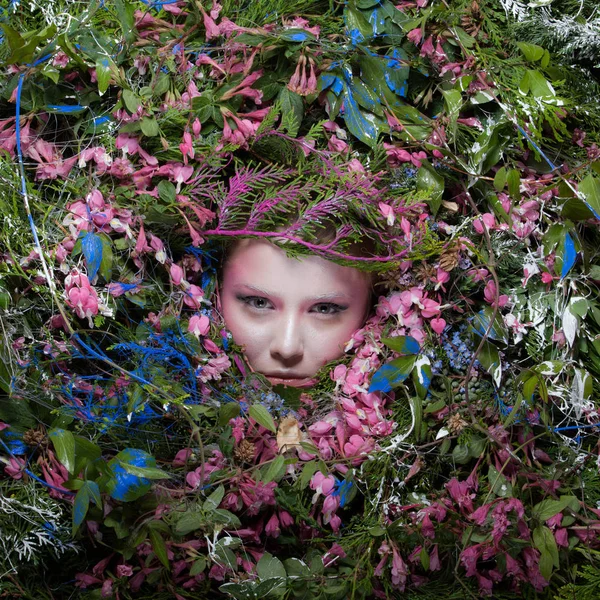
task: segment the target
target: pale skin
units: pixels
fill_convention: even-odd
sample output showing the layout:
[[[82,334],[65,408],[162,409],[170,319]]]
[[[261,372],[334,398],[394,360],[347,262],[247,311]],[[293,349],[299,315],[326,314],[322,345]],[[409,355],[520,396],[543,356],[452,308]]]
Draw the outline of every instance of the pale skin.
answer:
[[[355,268],[339,265],[317,256],[306,256],[299,259],[289,258],[282,249],[265,240],[245,239],[237,242],[228,259],[224,268],[220,293],[221,308],[225,323],[237,344],[243,347],[250,366],[256,371],[266,375],[273,385],[282,384],[297,387],[308,387],[314,384],[314,375],[325,363],[343,356],[345,346],[354,332],[364,324],[368,313],[371,285],[369,276]]]

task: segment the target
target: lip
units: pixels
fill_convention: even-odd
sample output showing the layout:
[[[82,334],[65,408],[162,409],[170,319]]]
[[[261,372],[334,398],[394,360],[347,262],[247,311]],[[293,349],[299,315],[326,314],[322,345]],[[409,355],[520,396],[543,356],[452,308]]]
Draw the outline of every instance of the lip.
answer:
[[[318,379],[310,377],[306,378],[280,377],[275,377],[267,376],[267,378],[272,385],[282,385],[292,387],[303,388],[310,387],[316,384],[317,380]]]

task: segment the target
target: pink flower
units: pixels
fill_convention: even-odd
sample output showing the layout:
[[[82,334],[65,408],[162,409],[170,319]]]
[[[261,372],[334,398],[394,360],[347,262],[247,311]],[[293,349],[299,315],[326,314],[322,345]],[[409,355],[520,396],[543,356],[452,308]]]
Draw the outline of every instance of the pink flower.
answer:
[[[477,573],[477,562],[483,551],[483,549],[479,543],[474,545],[466,548],[461,552],[460,557],[460,561],[463,565],[465,569],[467,577],[474,577]]]
[[[446,326],[446,321],[442,318],[433,318],[430,322],[431,327],[437,334],[441,334]]]
[[[195,154],[193,146],[193,142],[190,133],[184,131],[182,144],[180,142],[179,148],[183,156],[184,164],[187,164],[187,160],[188,156],[192,159],[194,158]]]
[[[271,517],[267,523],[265,527],[265,532],[267,536],[275,538],[279,536],[281,532],[280,528],[280,524],[276,514],[274,513]]]
[[[231,367],[231,363],[229,357],[224,354],[219,355],[219,356],[212,358],[204,365],[200,369],[199,379],[205,384],[208,380],[221,380],[221,374],[226,371]],[[206,347],[206,342],[210,340],[204,340],[204,344]]]
[[[126,564],[121,564],[116,567],[116,571],[117,577],[129,577],[133,574],[133,570],[131,566]]]
[[[203,290],[199,287],[193,284],[192,283],[185,292],[183,300],[186,305],[191,308],[196,310],[199,309],[203,298]]]
[[[264,483],[254,481],[250,476],[244,476],[239,487],[242,500],[247,509],[246,514],[249,516],[253,516],[259,513],[264,506],[275,506],[275,498],[274,491],[277,486],[275,482]]]
[[[412,29],[412,30],[408,32],[407,37],[413,44],[417,45],[421,42],[423,35],[422,28],[418,28]]]
[[[380,212],[387,220],[387,225],[391,227],[394,223],[395,219],[395,215],[393,207],[385,203],[379,201],[379,208]]]
[[[347,151],[349,147],[347,143],[333,135],[329,140],[328,145],[329,150],[336,152],[343,152]]]
[[[421,49],[420,54],[421,57],[429,57],[433,56],[434,52],[435,52],[433,44],[433,36],[429,36],[425,41]]]
[[[80,273],[77,269],[73,269],[70,274],[65,280],[67,305],[74,309],[76,315],[80,318],[88,318],[91,327],[91,317],[98,314],[99,308],[98,296],[96,290],[91,286],[87,275]]]
[[[406,162],[411,162],[412,157],[410,153],[403,149],[392,144],[383,143],[383,145],[386,151],[387,157],[389,164],[393,167],[397,167]]]
[[[182,268],[177,264],[173,263],[170,267],[170,273],[171,279],[174,285],[180,285],[183,280],[184,276],[184,272]]]
[[[210,322],[209,318],[205,315],[195,315],[190,318],[188,326],[188,331],[197,337],[203,336],[207,334],[210,328]]]
[[[481,236],[484,232],[484,224],[487,229],[491,230],[495,228],[496,224],[494,215],[490,213],[484,213],[473,222],[473,227]]]
[[[469,491],[471,487],[468,480],[466,481],[460,482],[455,478],[453,478],[445,485],[451,497],[458,505],[462,509],[466,512],[469,513],[473,512],[473,498],[475,498],[475,494],[470,494]]]
[[[8,460],[9,461],[6,465],[4,469],[7,474],[11,477],[16,480],[21,479],[23,475],[23,472],[26,466],[25,460],[19,457],[14,457],[10,456]]]
[[[409,572],[408,567],[395,547],[393,547],[392,556],[391,578],[393,586],[398,587],[400,591],[404,591]]]
[[[313,504],[318,500],[319,495],[323,495],[328,496],[333,491],[335,484],[335,477],[331,475],[325,476],[319,471],[314,474],[310,482],[310,488],[316,492],[313,498]]]
[[[496,303],[496,299],[497,289],[494,280],[490,280],[486,285],[484,291],[484,297],[486,301],[490,304],[494,306],[497,304],[500,308],[504,307],[508,302],[509,299],[507,295],[499,295]]]
[[[197,139],[200,135],[201,129],[201,123],[197,117],[193,122],[192,127],[192,132]]]

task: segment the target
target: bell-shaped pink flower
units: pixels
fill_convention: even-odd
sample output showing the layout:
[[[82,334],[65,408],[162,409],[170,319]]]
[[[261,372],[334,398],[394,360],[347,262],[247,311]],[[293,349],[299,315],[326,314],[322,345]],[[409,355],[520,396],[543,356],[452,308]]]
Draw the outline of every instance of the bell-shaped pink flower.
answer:
[[[188,326],[188,331],[197,337],[204,336],[207,334],[210,328],[210,322],[209,318],[205,315],[195,315],[190,318]]]

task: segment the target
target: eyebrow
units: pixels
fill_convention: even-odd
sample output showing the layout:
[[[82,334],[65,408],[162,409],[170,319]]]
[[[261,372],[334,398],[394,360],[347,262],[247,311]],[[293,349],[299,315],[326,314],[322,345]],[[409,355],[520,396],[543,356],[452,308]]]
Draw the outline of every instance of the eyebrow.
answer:
[[[306,298],[303,300],[319,301],[323,301],[339,299],[343,299],[348,301],[352,300],[350,296],[342,292],[330,292],[332,293],[318,295],[311,298]],[[239,284],[233,287],[237,290],[243,288],[247,288],[252,290],[258,293],[275,298],[280,298],[277,294],[252,285],[246,284]]]

